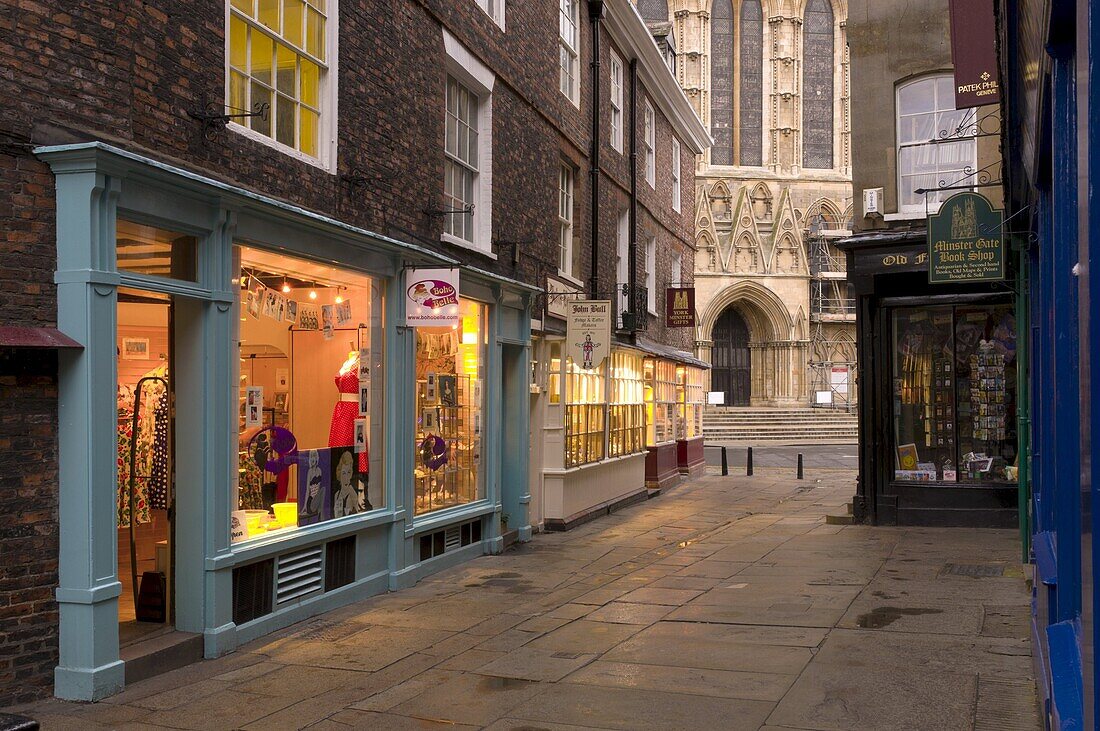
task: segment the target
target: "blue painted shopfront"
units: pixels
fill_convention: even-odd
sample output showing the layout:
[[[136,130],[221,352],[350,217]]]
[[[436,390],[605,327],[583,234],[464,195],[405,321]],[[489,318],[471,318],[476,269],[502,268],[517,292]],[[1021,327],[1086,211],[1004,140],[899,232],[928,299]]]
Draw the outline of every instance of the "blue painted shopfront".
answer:
[[[1100,600],[1095,579],[1094,510],[1098,466],[1093,460],[1092,427],[1100,413],[1092,407],[1100,382],[1100,357],[1092,357],[1100,343],[1100,317],[1095,316],[1100,278],[1091,277],[1091,268],[1100,261],[1100,202],[1093,206],[1100,173],[1100,148],[1090,143],[1100,132],[1100,98],[1089,80],[1100,46],[1100,20],[1088,11],[1096,5],[1085,0],[1005,0],[999,3],[1005,98],[1005,180],[1010,216],[1008,237],[1022,249],[1021,303],[1026,303],[1027,345],[1030,356],[1029,391],[1030,423],[1021,424],[1030,435],[1029,557],[1035,568],[1033,638],[1039,691],[1051,728],[1098,728],[1095,707],[1097,680],[1094,663],[1098,648],[1093,622]]]
[[[219,656],[252,639],[324,611],[378,593],[410,586],[423,576],[476,556],[503,549],[502,513],[518,540],[530,538],[527,451],[505,432],[504,424],[527,424],[531,286],[470,267],[425,248],[394,240],[200,175],[100,143],[37,149],[57,177],[58,327],[84,347],[61,356],[59,393],[60,533],[60,660],[55,675],[57,696],[92,701],[122,689],[126,665],[120,658],[116,443],[119,293],[139,291],[174,302],[175,485],[174,528],[174,629],[202,636],[205,657]],[[240,252],[245,243],[260,262],[285,257],[309,271],[338,268],[376,287],[380,379],[375,450],[379,471],[369,474],[380,505],[319,523],[233,544],[229,530],[238,468],[238,353],[230,346],[243,320]],[[424,383],[415,378],[421,346],[416,328],[405,327],[405,272],[411,267],[460,268],[462,301],[474,312],[469,349],[477,348],[477,422],[479,474],[470,496],[437,510],[424,510],[418,485],[424,473],[419,434]],[[188,282],[123,267],[115,229],[123,221],[186,234],[196,240],[195,274]],[[279,589],[285,563],[308,560],[317,579],[314,586]],[[238,610],[246,588],[262,595],[243,622]],[[327,563],[343,554],[342,580],[330,583]],[[336,543],[353,551],[342,554],[328,550]],[[248,570],[267,566],[269,579]]]

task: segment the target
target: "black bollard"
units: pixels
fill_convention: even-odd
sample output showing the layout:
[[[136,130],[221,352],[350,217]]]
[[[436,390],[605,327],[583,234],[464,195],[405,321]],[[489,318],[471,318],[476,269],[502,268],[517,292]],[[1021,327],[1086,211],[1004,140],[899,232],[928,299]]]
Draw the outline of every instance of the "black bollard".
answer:
[[[804,479],[804,475],[803,454],[798,452],[797,459],[797,479],[800,480]]]
[[[721,446],[721,472],[722,476],[729,476],[728,467],[727,450],[726,446]]]
[[[747,449],[746,468],[746,476],[753,476],[753,449],[750,445]]]

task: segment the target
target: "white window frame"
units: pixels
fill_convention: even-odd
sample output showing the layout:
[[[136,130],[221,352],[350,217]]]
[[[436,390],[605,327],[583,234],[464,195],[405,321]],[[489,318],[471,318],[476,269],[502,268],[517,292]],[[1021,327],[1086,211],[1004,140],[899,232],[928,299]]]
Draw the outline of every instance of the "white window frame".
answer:
[[[937,118],[927,142],[901,142],[902,131],[901,96],[905,89],[924,83],[931,83],[933,87],[933,113],[937,116],[950,112],[961,112],[965,114],[975,114],[974,110],[955,110],[953,93],[947,96],[951,108],[940,106],[937,90],[939,81],[945,79],[954,80],[951,74],[934,74],[920,77],[898,85],[895,91],[895,102],[896,180],[897,212],[901,217],[914,216],[921,217],[938,211],[942,202],[930,202],[926,205],[923,201],[913,204],[903,204],[903,183],[902,154],[903,150],[928,146],[937,150],[943,143],[932,142],[938,138],[938,131],[945,127],[954,128],[955,124],[943,125]],[[977,141],[973,138],[964,138],[947,144],[969,144],[971,151],[970,160],[964,164],[973,170],[977,170]],[[958,179],[960,171],[950,171],[951,179],[944,182],[952,183]],[[955,190],[942,194],[943,199],[949,197]],[[941,172],[937,167],[936,180],[940,180]]]
[[[619,329],[623,327],[622,315],[623,311],[631,307],[630,293],[622,286],[630,282],[630,267],[632,263],[629,259],[629,220],[627,210],[620,214],[617,226],[616,245],[616,275],[615,298],[617,302],[616,322]]]
[[[575,173],[573,168],[569,163],[561,162],[559,173],[559,204],[558,211],[559,233],[559,257],[558,274],[572,279],[573,271],[573,217],[575,182]]]
[[[655,113],[653,108],[648,99],[645,104],[644,115],[644,136],[645,158],[645,174],[646,180],[651,188],[655,188]]]
[[[680,142],[677,138],[673,137],[672,142],[672,159],[671,163],[672,179],[672,207],[675,212],[681,212],[682,197],[681,192],[681,149]]]
[[[337,139],[339,59],[338,48],[339,0],[328,0],[326,8],[325,45],[326,60],[319,85],[320,114],[318,121],[318,156],[313,156],[284,144],[269,136],[251,129],[232,120],[226,125],[227,129],[277,150],[290,157],[322,169],[331,174],[337,173]],[[230,21],[233,12],[231,0],[225,0],[224,29],[224,85],[223,98],[227,104],[230,97],[230,56],[231,52]],[[275,114],[274,108],[268,114]]]
[[[679,252],[674,252],[672,260],[669,287],[681,287],[683,276],[682,270],[683,264],[683,255]]]
[[[478,169],[474,184],[473,238],[469,241],[444,232],[441,236],[441,241],[478,252],[490,258],[497,258],[492,252],[492,144],[493,140],[492,95],[496,76],[447,30],[443,29],[447,73],[478,96],[477,120],[478,124]],[[441,109],[441,121],[446,125],[446,109]]]
[[[646,240],[645,259],[645,268],[646,266],[645,278],[647,290],[647,308],[650,314],[657,316],[656,281],[656,237],[651,236]]]
[[[477,4],[502,30],[506,30],[505,23],[505,12],[506,0],[477,0]]]
[[[610,49],[610,86],[611,90],[610,97],[611,110],[610,119],[610,139],[611,145],[617,152],[622,153],[624,144],[623,117],[623,62],[613,49]]]
[[[579,9],[581,0],[559,0],[559,89],[564,96],[579,109],[580,105],[579,84],[580,60],[580,22]],[[564,76],[567,70],[563,61],[568,62],[569,88],[565,89]],[[573,37],[571,39],[566,36],[567,24],[571,27]]]

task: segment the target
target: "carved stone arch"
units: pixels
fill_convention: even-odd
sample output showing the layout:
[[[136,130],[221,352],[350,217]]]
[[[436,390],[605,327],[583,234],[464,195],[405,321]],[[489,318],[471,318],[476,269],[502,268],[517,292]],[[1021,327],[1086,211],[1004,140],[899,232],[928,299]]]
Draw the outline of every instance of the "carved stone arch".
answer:
[[[758,242],[754,241],[751,235],[747,232],[744,232],[735,240],[729,270],[739,273],[762,273],[763,269]]]
[[[847,331],[840,331],[833,344],[830,354],[830,358],[831,362],[852,363],[856,362],[856,344],[853,337]]]
[[[759,220],[764,220],[772,218],[774,197],[769,188],[765,183],[759,183],[753,187],[750,195],[754,216]]]
[[[731,220],[734,214],[734,206],[733,197],[725,181],[718,181],[710,190],[708,195],[709,201],[709,208],[711,215],[712,221],[722,221],[727,222]]]
[[[785,305],[774,292],[754,281],[739,281],[717,293],[707,305],[700,317],[699,333],[702,340],[710,340],[714,326],[721,314],[730,306],[736,306],[748,324],[751,336],[751,342],[760,343],[790,340],[793,332],[793,321]]]
[[[772,270],[776,273],[801,273],[805,268],[801,245],[792,233],[782,233],[775,248],[774,260]]]
[[[821,215],[828,228],[840,228],[843,221],[843,215],[837,205],[832,201],[827,198],[817,198],[807,210],[807,224],[812,223],[813,218],[817,215]]]
[[[854,230],[854,211],[853,204],[850,203],[845,209],[842,214],[842,221],[846,229],[850,230]]]
[[[719,271],[719,249],[716,238],[712,232],[708,230],[702,230],[698,232],[696,244],[698,253],[695,258],[695,263],[696,271],[708,271],[712,272]]]
[[[794,320],[794,331],[793,338],[796,340],[804,340],[808,339],[807,318],[803,308],[800,304]]]

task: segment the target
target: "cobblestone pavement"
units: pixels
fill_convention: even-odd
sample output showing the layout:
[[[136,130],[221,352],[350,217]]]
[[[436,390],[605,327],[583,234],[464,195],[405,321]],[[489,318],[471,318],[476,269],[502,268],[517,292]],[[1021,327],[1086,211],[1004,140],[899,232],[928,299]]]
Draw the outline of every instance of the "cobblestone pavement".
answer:
[[[45,729],[154,728],[205,729],[464,729],[576,731],[580,729],[1038,729],[1032,684],[1027,594],[1014,531],[881,528],[826,525],[824,515],[840,512],[854,490],[852,472],[809,472],[805,483],[794,482],[787,473],[760,471],[754,478],[709,476],[564,534],[537,535],[531,543],[501,555],[483,557],[425,580],[409,590],[373,598],[256,641],[229,655],[151,679],[97,705],[51,701],[20,710],[41,719]]]

